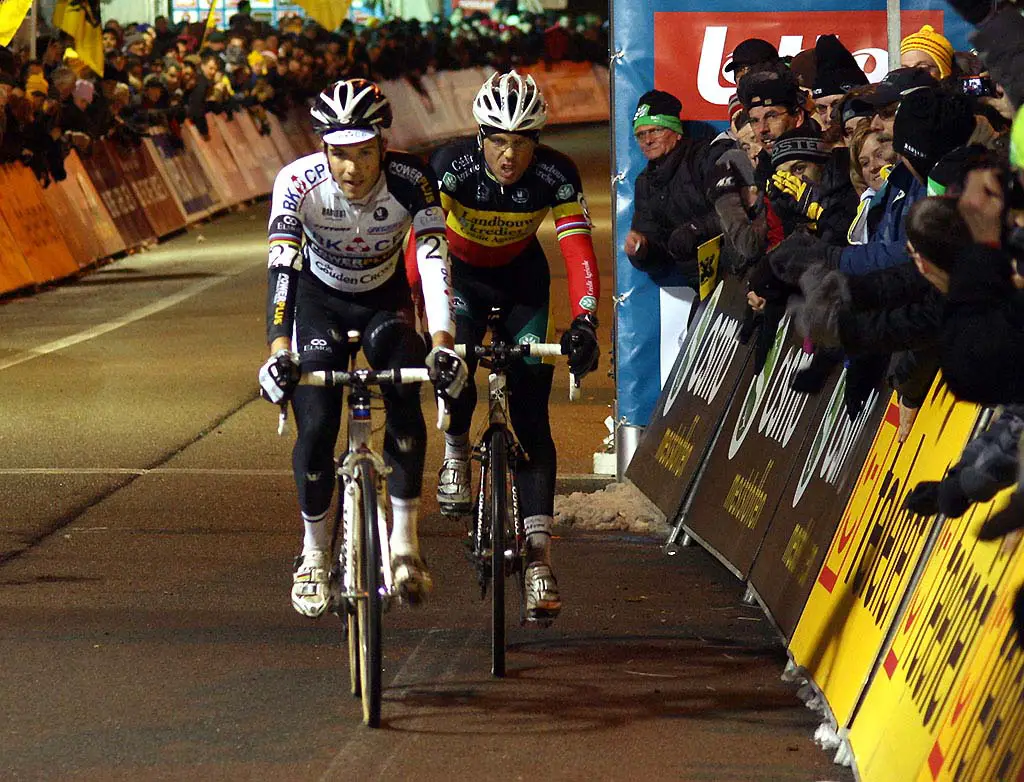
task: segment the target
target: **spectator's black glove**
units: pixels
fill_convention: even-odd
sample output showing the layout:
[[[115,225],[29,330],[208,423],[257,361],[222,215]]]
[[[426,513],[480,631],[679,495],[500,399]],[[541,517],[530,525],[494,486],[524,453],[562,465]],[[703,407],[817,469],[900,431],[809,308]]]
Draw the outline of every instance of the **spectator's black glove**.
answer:
[[[851,296],[846,276],[837,271],[830,271],[821,276],[819,268],[811,268],[801,278],[801,288],[808,292],[803,301],[796,306],[795,321],[799,333],[813,342],[816,346],[831,347],[840,347],[839,330],[839,314],[850,307]]]
[[[940,481],[921,481],[907,495],[903,504],[904,509],[919,516],[932,516],[939,513],[939,501]]]
[[[948,4],[962,16],[966,21],[976,26],[985,20],[992,11],[996,5],[992,0],[947,0]]]
[[[297,354],[287,349],[282,349],[274,353],[261,367],[258,374],[262,397],[275,404],[284,404],[290,399],[300,380],[299,360]]]
[[[940,482],[938,499],[940,511],[948,518],[958,518],[964,515],[973,503],[964,490],[959,477],[959,469],[954,469]]]
[[[668,239],[667,248],[674,259],[678,261],[691,261],[695,259],[697,248],[700,243],[697,225],[693,223],[688,223],[674,229]]]
[[[793,286],[798,285],[802,274],[813,264],[826,259],[826,242],[804,231],[798,231],[780,242],[767,256],[773,272],[781,280]]]
[[[457,398],[461,393],[468,379],[468,371],[465,361],[449,348],[438,346],[431,349],[425,360],[425,364],[427,368],[437,396],[449,400]]]
[[[712,172],[712,179],[713,183],[708,192],[708,199],[712,204],[723,195],[738,191],[741,187],[754,185],[755,174],[753,167],[745,152],[740,149],[731,149],[721,155],[717,161]]]
[[[989,518],[979,529],[978,536],[979,540],[993,540],[999,538],[1024,526],[1024,494],[1019,490],[1010,495],[1008,506]]]
[[[567,356],[570,369],[573,375],[581,377],[597,368],[599,357],[599,346],[596,335],[597,320],[594,315],[587,313],[576,316],[569,328],[562,336],[560,342],[563,354]]]

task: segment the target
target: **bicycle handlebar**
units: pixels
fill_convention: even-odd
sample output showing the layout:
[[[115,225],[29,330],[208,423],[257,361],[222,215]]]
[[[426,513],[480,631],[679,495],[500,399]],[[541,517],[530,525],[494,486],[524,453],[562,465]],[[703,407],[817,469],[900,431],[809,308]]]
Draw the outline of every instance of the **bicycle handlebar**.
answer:
[[[511,344],[499,343],[499,349],[504,359],[515,359],[531,357],[552,357],[566,355],[559,343],[531,343]],[[576,401],[580,398],[581,377],[570,372],[569,393],[569,401]],[[483,359],[494,358],[496,353],[494,345],[475,345],[473,348],[474,356]],[[465,358],[467,354],[467,344],[461,343],[455,345],[455,351],[460,357]]]
[[[356,384],[365,385],[395,385],[428,382],[429,378],[428,370],[424,368],[402,368],[398,369],[381,370],[359,369],[352,371],[325,370],[302,373],[299,385],[310,385],[324,387],[337,387]]]

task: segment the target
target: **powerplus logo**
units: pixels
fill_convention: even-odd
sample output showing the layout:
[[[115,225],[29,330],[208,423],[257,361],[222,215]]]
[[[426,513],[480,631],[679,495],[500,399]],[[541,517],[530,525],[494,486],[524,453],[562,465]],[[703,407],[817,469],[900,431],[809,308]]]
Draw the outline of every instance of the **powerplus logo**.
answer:
[[[835,33],[853,54],[871,82],[879,82],[888,71],[886,11],[854,11],[747,13],[660,12],[654,14],[655,87],[674,93],[681,100],[685,111],[684,119],[705,120],[726,120],[725,108],[736,89],[733,73],[724,71],[736,46],[745,39],[760,38],[775,44],[781,56],[792,56],[805,49],[813,48],[819,35]],[[943,11],[905,11],[900,15],[903,30],[916,30],[928,23],[941,33],[943,29]],[[701,47],[679,47],[678,41],[701,41]]]

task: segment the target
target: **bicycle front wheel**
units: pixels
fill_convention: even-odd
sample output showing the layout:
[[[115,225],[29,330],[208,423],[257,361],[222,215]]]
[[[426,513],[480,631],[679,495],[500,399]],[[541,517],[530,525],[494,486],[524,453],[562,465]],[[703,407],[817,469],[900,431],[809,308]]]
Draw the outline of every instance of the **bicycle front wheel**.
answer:
[[[358,468],[357,481],[361,514],[360,547],[361,582],[357,602],[357,619],[359,638],[359,664],[364,725],[375,728],[380,727],[382,687],[382,643],[383,581],[377,509],[377,477],[374,468],[367,463]]]
[[[490,516],[491,542],[492,610],[492,676],[503,677],[506,671],[505,559],[507,518],[507,483],[508,477],[507,464],[508,450],[506,433],[500,429],[495,429],[488,438],[487,459],[487,480],[489,491],[487,506]]]

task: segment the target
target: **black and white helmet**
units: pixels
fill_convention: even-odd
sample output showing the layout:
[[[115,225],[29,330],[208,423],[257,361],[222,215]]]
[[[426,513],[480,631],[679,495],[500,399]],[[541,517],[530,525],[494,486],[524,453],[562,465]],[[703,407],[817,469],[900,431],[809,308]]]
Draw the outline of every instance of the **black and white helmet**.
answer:
[[[479,124],[507,132],[536,132],[544,127],[547,117],[547,105],[533,77],[528,75],[524,78],[514,70],[506,74],[494,73],[480,88],[473,104],[473,116]]]
[[[376,83],[363,79],[355,78],[335,82],[318,95],[310,111],[314,130],[327,144],[334,145],[356,144],[377,136],[382,129],[390,127],[393,117],[390,103]]]

